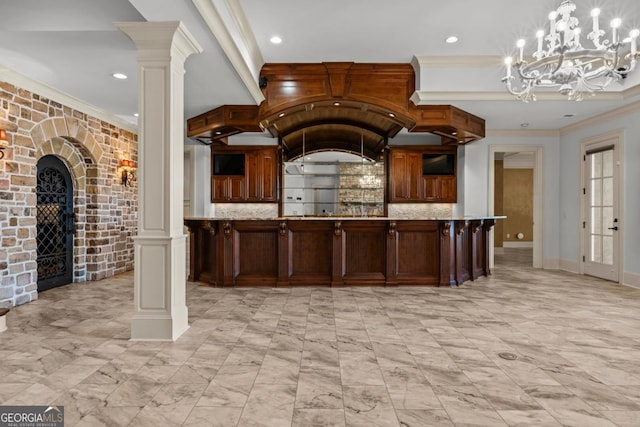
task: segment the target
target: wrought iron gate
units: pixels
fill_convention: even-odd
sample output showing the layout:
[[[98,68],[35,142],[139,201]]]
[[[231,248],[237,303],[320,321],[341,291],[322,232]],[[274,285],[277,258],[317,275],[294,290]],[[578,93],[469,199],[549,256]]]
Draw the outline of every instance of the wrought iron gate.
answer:
[[[62,161],[56,157],[48,155],[41,158],[37,165],[37,253],[38,291],[43,291],[55,287],[73,282],[73,248],[74,226],[73,201],[73,188],[70,174]]]

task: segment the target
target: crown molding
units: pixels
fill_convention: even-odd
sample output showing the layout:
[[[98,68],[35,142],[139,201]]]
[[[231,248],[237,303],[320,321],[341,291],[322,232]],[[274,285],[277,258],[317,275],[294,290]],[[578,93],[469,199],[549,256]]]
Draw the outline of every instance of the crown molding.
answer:
[[[560,129],[560,135],[564,136],[587,127],[598,125],[604,122],[610,121],[635,112],[640,110],[640,101],[636,101],[626,105],[602,114],[578,122],[564,127]]]
[[[435,102],[442,103],[449,103],[453,101],[512,101],[517,99],[506,91],[459,91],[454,92],[438,91],[415,91],[410,99],[416,105],[427,105]],[[623,92],[597,92],[597,99],[601,101],[621,101],[631,96]],[[567,97],[557,92],[540,92],[535,94],[538,101],[566,101]]]
[[[640,95],[640,84],[637,85],[624,90],[623,92],[623,96],[625,99],[632,98],[636,96]]]
[[[414,65],[432,68],[466,67],[498,67],[503,65],[503,57],[495,55],[473,56],[437,56],[415,55],[412,61]]]
[[[532,129],[487,129],[485,137],[560,137],[560,131],[551,129],[542,129],[538,130]]]
[[[136,134],[138,133],[138,125],[111,113],[107,112],[57,89],[0,65],[0,80],[52,100],[61,104],[109,123]]]
[[[220,45],[245,86],[258,105],[263,101],[264,97],[258,83],[260,70],[264,62],[256,40],[241,6],[238,0],[192,0],[202,18]]]

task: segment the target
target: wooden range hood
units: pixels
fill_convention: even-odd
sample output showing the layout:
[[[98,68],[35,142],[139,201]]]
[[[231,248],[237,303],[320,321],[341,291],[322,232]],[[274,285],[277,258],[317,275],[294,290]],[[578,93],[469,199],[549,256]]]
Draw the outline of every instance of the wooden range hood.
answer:
[[[409,64],[365,64],[342,62],[313,64],[264,64],[260,74],[260,85],[265,99],[260,106],[248,105],[225,105],[187,120],[187,133],[189,137],[201,140],[226,142],[226,137],[243,132],[261,132],[267,129],[273,137],[277,137],[286,157],[291,159],[302,155],[303,151],[307,153],[328,149],[360,153],[362,148],[366,157],[375,158],[393,137],[405,127],[410,132],[427,132],[441,136],[441,144],[466,144],[485,137],[485,121],[480,118],[450,105],[414,105],[409,99],[415,91],[414,68]]]

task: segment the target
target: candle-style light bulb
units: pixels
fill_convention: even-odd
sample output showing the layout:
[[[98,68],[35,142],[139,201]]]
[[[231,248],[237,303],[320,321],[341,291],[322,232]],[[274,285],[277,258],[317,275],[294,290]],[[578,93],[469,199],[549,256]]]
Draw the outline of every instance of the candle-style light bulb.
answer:
[[[543,40],[544,35],[544,31],[542,30],[538,30],[536,34],[538,44],[537,47],[537,52],[542,52]]]
[[[612,44],[614,44],[618,43],[618,30],[621,25],[621,20],[620,18],[616,18],[611,21],[610,25],[612,29]]]
[[[553,11],[549,13],[548,17],[550,21],[550,33],[553,37],[556,34],[555,21],[557,17],[557,12],[555,11]]]
[[[563,46],[565,43],[565,39],[566,35],[565,33],[566,29],[566,25],[564,21],[560,21],[557,25],[557,29],[559,33],[560,39],[560,46]]]
[[[577,27],[574,30],[575,41],[574,42],[575,46],[579,46],[580,44],[580,42],[581,28]]]
[[[519,62],[523,62],[524,55],[523,50],[526,43],[525,39],[519,39],[516,44],[516,45],[519,49]]]
[[[505,57],[504,62],[506,66],[507,70],[506,70],[507,72],[506,77],[509,78],[511,77],[511,68],[513,59],[509,56],[510,57]]]
[[[640,37],[640,30],[638,29],[634,29],[630,31],[629,35],[631,39],[631,55],[634,56],[637,54],[637,39],[639,35]]]
[[[594,8],[591,12],[591,16],[593,20],[593,32],[596,33],[599,31],[599,21],[600,9],[598,8]]]

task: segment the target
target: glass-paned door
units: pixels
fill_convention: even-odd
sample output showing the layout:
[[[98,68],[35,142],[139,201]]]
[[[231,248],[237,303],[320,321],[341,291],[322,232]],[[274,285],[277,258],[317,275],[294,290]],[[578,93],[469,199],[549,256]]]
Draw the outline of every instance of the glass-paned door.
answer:
[[[618,219],[618,187],[617,166],[615,146],[608,145],[587,150],[585,157],[586,199],[586,212],[584,225],[586,248],[584,273],[591,275],[618,282],[618,235],[620,225]]]

